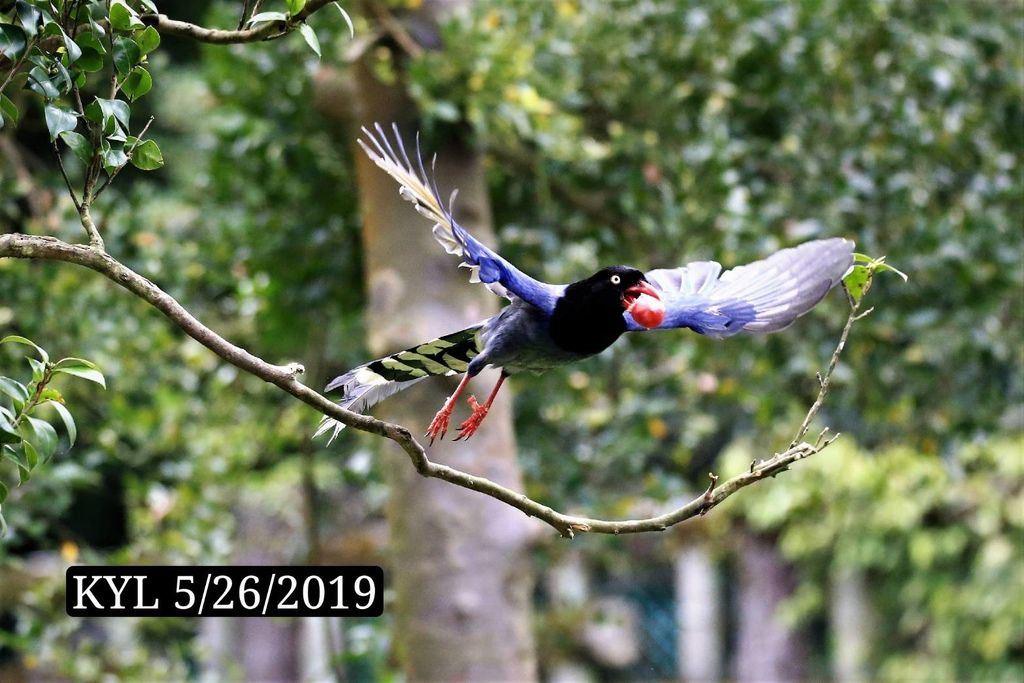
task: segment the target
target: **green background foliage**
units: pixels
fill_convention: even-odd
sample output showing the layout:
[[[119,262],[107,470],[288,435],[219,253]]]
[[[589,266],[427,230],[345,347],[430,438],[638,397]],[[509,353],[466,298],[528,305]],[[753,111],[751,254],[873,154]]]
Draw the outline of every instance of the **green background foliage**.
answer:
[[[785,612],[795,626],[821,618],[829,606],[822,586],[839,570],[865,571],[879,624],[870,665],[879,677],[1011,679],[1021,673],[1024,644],[1021,607],[1022,445],[1022,189],[1019,172],[1024,118],[1020,8],[996,2],[821,0],[814,2],[486,2],[442,27],[447,50],[400,60],[423,116],[426,150],[452,134],[466,135],[485,152],[502,252],[526,271],[551,281],[570,281],[612,262],[659,268],[710,257],[732,266],[808,238],[842,235],[910,274],[909,284],[882,275],[869,296],[877,310],[855,327],[821,419],[844,437],[827,452],[722,507],[721,538],[736,524],[771,533],[804,581]],[[359,234],[349,145],[312,106],[318,61],[301,35],[265,44],[202,47],[166,36],[161,42],[110,10],[120,42],[107,45],[85,30],[47,65],[47,82],[16,79],[4,90],[5,134],[27,151],[32,177],[0,167],[0,225],[15,230],[79,240],[80,227],[48,146],[56,136],[73,183],[95,158],[112,172],[150,114],[150,150],[125,171],[95,205],[108,250],[179,299],[210,327],[270,360],[305,362],[312,385],[365,359]],[[234,507],[251,492],[270,492],[264,504],[287,517],[288,498],[274,493],[311,475],[315,497],[345,491],[379,512],[382,494],[374,441],[347,431],[330,451],[308,441],[316,416],[185,339],[156,313],[93,274],[70,266],[0,260],[0,334],[26,335],[58,356],[87,357],[105,372],[108,392],[80,381],[60,387],[78,423],[78,443],[11,491],[3,510],[11,528],[0,549],[5,565],[67,541],[93,561],[213,562],[231,557]],[[605,355],[564,371],[514,381],[518,438],[529,494],[556,506],[615,516],[704,488],[708,469],[730,475],[787,444],[817,389],[813,374],[826,363],[847,310],[841,295],[836,294],[782,335],[719,342],[684,333],[636,335]],[[195,664],[185,623],[149,628],[135,652],[88,650],[65,662],[72,675],[103,669],[175,677]],[[14,607],[19,630],[5,643],[20,653],[61,652],[70,631],[51,583],[41,582]],[[320,12],[312,22],[326,64],[340,63],[351,40],[343,16]],[[234,26],[238,9],[231,3],[189,2],[174,10],[208,25]],[[72,114],[65,87],[80,76],[104,135],[87,140],[86,122]],[[630,563],[622,542],[579,540],[610,563]],[[23,362],[10,345],[0,345],[0,374],[16,377]],[[377,50],[378,74],[390,78],[401,70],[392,51]],[[124,80],[115,106],[105,85],[114,71]],[[5,25],[0,49],[8,56],[20,37]],[[367,667],[385,666],[370,647]],[[370,30],[365,18],[356,17],[356,35]]]

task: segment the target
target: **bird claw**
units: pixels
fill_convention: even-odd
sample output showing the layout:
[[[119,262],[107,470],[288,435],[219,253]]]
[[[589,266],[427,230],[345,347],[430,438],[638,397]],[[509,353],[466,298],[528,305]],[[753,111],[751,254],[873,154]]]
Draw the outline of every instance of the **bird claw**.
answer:
[[[435,439],[442,438],[447,432],[452,411],[452,407],[446,405],[435,415],[428,428],[425,434],[430,438],[430,444],[433,445]]]
[[[470,396],[467,401],[473,412],[469,418],[459,426],[459,434],[454,440],[456,441],[466,439],[472,436],[479,427],[487,413],[489,406],[480,404],[475,396]]]

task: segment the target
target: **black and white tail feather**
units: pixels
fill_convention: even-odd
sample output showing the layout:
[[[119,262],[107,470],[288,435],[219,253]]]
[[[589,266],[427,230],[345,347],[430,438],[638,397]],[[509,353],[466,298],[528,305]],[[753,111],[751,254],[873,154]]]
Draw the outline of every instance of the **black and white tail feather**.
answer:
[[[341,390],[342,395],[338,402],[342,408],[362,413],[377,403],[431,376],[452,376],[466,372],[470,361],[481,352],[479,334],[483,324],[479,324],[373,361],[357,367],[331,381],[326,387],[325,391]],[[343,422],[324,416],[313,438],[330,431],[329,446],[345,426]]]

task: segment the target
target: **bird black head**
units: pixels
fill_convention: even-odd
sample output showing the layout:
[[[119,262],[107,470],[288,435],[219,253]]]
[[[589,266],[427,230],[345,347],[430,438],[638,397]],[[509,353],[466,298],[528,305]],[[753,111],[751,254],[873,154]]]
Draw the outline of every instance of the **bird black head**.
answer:
[[[647,281],[642,271],[626,266],[611,266],[603,269],[587,278],[568,285],[563,295],[556,304],[551,320],[551,334],[556,344],[568,351],[588,355],[598,353],[615,341],[627,329],[623,311],[631,308],[642,293],[660,299],[660,295]]]

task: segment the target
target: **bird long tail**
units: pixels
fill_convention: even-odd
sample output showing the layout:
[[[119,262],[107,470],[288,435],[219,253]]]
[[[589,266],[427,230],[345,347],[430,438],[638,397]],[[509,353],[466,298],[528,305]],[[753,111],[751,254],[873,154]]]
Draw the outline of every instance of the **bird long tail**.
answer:
[[[325,388],[326,393],[341,389],[342,395],[338,403],[341,407],[361,413],[377,403],[431,376],[451,376],[466,372],[470,361],[480,352],[480,342],[478,332],[483,328],[481,323],[359,366],[332,380]],[[345,426],[345,424],[326,416],[320,422],[314,438],[330,431],[329,446]]]

